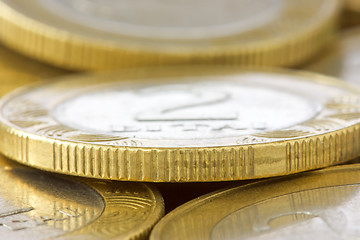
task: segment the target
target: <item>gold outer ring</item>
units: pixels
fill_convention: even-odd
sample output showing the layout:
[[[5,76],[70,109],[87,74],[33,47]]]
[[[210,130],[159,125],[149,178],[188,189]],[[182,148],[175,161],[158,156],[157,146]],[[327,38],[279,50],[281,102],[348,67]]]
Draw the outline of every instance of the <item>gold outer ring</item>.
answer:
[[[300,137],[284,136],[283,140],[258,144],[233,145],[218,147],[187,147],[183,148],[175,147],[150,147],[114,146],[58,139],[27,132],[8,123],[3,118],[0,112],[0,150],[4,155],[21,163],[44,170],[59,173],[93,178],[132,181],[157,182],[197,182],[228,181],[246,179],[252,179],[284,175],[325,167],[345,162],[360,156],[360,123],[325,133]],[[341,87],[358,97],[359,91],[346,83],[324,76],[310,73],[287,70],[272,70],[278,73],[290,73],[296,76],[301,76],[315,82],[331,86]],[[166,76],[186,74],[186,68],[173,71],[166,72],[158,70]],[[144,72],[138,71],[122,71],[125,77],[131,79],[129,73],[142,76]],[[12,98],[12,93],[2,98],[2,105]],[[195,75],[204,75],[204,69],[200,68]],[[222,73],[227,72],[225,68],[218,68]],[[152,73],[156,72],[156,69],[151,68]],[[208,71],[215,68],[207,67]],[[109,75],[98,74],[103,77]]]
[[[150,236],[150,240],[181,239],[211,239],[211,232],[221,220],[233,213],[240,210],[259,203],[282,196],[289,196],[289,194],[310,190],[331,188],[337,186],[350,186],[354,184],[360,184],[360,164],[338,166],[312,172],[304,173],[297,175],[259,181],[241,186],[227,188],[210,193],[188,202],[180,206],[161,219],[152,232]],[[312,195],[308,194],[299,199],[291,198],[289,206],[298,205],[302,206],[307,203],[311,206],[333,206],[328,201],[329,196],[323,195]],[[267,214],[271,216],[275,209],[262,207],[253,211],[254,218],[249,217],[245,218],[248,222],[242,222],[244,225],[249,224],[247,229],[253,229],[252,221],[259,223],[262,219],[261,214]],[[341,198],[347,199],[345,193],[340,191],[331,195],[335,200]],[[239,237],[235,239],[243,239]]]
[[[162,50],[141,46],[130,47],[113,42],[102,41],[98,39],[73,34],[27,17],[0,0],[0,39],[10,47],[24,54],[63,68],[75,70],[93,70],[93,71],[124,68],[139,66],[155,66],[184,63],[216,63],[238,65],[294,66],[299,64],[317,53],[331,39],[335,32],[341,7],[341,2],[337,0],[332,0],[333,8],[316,22],[310,24],[305,31],[296,31],[293,35],[247,45],[239,44],[232,46],[224,45],[205,50],[185,49],[176,50],[166,49]]]
[[[56,184],[56,178],[63,179],[71,182],[75,192],[76,192],[79,186],[77,182],[83,184],[90,189],[98,194],[102,199],[104,206],[99,216],[93,219],[89,216],[86,224],[81,220],[77,223],[72,221],[66,224],[81,225],[73,230],[66,230],[60,239],[88,239],[85,237],[94,236],[90,239],[115,239],[138,240],[148,239],[151,230],[164,214],[165,210],[164,202],[162,196],[155,186],[151,186],[141,183],[128,183],[124,182],[120,183],[81,178],[58,176],[48,185],[48,189],[39,189],[16,174],[11,174],[12,170],[19,170],[30,175],[38,175],[43,176],[42,180],[45,181],[50,177],[48,173],[25,167],[5,158],[6,157],[0,156],[0,169],[7,171],[10,177],[4,178],[11,181],[3,190],[9,194],[1,197],[10,203],[15,199],[27,199],[24,203],[35,202],[40,205],[52,201],[48,199],[57,199],[52,206],[44,205],[44,209],[48,208],[49,212],[45,211],[40,214],[50,214],[56,210],[56,207],[60,207],[66,205],[66,201],[72,203],[72,199],[67,198],[59,194],[55,195],[56,188],[61,188],[62,185]],[[87,210],[91,215],[91,209],[84,209],[86,215]],[[71,204],[76,210],[76,202]],[[38,231],[41,235],[41,230],[34,229],[31,231]],[[16,236],[16,231],[12,233]],[[3,187],[6,183],[2,182]],[[66,229],[70,228],[67,225]]]

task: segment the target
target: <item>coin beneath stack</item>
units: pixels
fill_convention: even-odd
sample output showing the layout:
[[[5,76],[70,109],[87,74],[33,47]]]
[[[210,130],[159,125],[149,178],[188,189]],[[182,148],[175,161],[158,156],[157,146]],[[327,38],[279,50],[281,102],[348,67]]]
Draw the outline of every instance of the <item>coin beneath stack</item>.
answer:
[[[341,6],[339,0],[294,0],[290,1],[278,0],[223,0],[169,1],[151,0],[134,1],[128,0],[119,1],[109,0],[56,0],[52,1],[42,0],[31,1],[17,0],[0,0],[0,38],[11,47],[25,54],[61,67],[84,70],[98,70],[150,65],[161,65],[177,63],[188,63],[211,62],[235,64],[289,66],[303,62],[324,46],[334,33],[335,25]]]
[[[213,240],[224,239],[274,239],[278,240],[293,239],[299,240],[313,238],[318,239],[341,240],[356,239],[360,237],[359,225],[360,217],[359,213],[360,203],[360,164],[333,167],[322,170],[285,177],[261,181],[243,186],[227,189],[203,196],[179,207],[164,217],[155,227],[151,234],[150,239],[155,240],[170,239],[174,240],[181,239],[209,239]]]
[[[360,28],[355,28],[350,30],[345,31],[326,53],[321,56],[313,61],[304,68],[307,70],[317,72],[323,74],[334,76],[340,78],[360,87]]]
[[[31,83],[38,80],[63,75],[67,73],[65,70],[61,70],[39,62],[23,56],[8,49],[0,45],[0,97],[18,87]]]
[[[119,183],[79,179],[65,178],[25,167],[11,162],[0,155],[0,232],[2,239],[21,239],[34,240],[43,239],[82,240],[86,239],[93,240],[118,239],[146,239],[151,229],[164,213],[164,205],[160,192],[141,183]]]
[[[360,154],[359,144],[360,98],[359,91],[344,83],[324,76],[288,70],[268,71],[242,70],[217,66],[196,67],[151,68],[144,70],[131,70],[113,73],[64,77],[62,81],[54,81],[22,88],[4,97],[0,106],[0,149],[5,155],[22,163],[48,171],[95,178],[135,181],[165,182],[184,181],[190,182],[217,181],[260,178],[294,173],[341,163],[354,158]]]

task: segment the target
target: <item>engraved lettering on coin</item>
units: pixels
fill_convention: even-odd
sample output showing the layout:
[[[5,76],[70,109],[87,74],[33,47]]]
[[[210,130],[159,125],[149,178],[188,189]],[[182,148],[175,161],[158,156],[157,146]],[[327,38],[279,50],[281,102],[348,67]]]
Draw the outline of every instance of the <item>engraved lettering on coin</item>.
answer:
[[[67,233],[77,230],[93,221],[99,217],[103,211],[104,207],[103,198],[92,189],[80,183],[66,180],[61,178],[51,177],[33,170],[17,168],[1,168],[0,193],[0,237],[6,239],[39,239],[39,233],[41,233],[41,239],[47,239],[55,237],[59,237]]]
[[[360,184],[351,185],[328,187],[297,192],[262,201],[244,208],[238,210],[230,214],[218,222],[211,231],[211,240],[226,239],[306,239],[313,237],[319,237],[323,239],[335,240],[340,239],[346,240],[351,239],[358,239],[360,236],[360,231],[357,224],[360,219],[358,212],[360,208]]]
[[[153,0],[65,0],[57,1],[37,0],[46,10],[84,26],[98,29],[108,32],[146,38],[161,38],[184,39],[214,37],[219,37],[237,34],[251,30],[260,27],[277,18],[285,5],[284,0],[260,0],[256,1],[248,0],[191,0],[175,1]]]
[[[307,98],[271,89],[247,87],[236,85],[220,85],[208,83],[187,85],[183,84],[148,88],[131,91],[107,91],[82,95],[58,105],[53,114],[62,124],[86,131],[117,133],[124,137],[150,138],[154,139],[169,138],[168,132],[173,132],[171,138],[178,139],[213,138],[251,134],[261,131],[283,128],[308,120],[318,113],[320,106],[311,102]]]

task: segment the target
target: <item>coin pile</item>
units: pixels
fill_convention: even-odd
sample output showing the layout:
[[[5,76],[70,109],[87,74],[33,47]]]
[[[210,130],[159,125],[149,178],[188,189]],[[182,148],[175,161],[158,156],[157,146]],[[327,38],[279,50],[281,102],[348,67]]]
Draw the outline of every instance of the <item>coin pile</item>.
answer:
[[[360,83],[360,2],[356,0],[222,0],[165,1],[155,0],[34,0],[0,0],[0,183],[0,239],[61,239],[66,240],[149,239],[154,240],[213,239],[360,239]]]

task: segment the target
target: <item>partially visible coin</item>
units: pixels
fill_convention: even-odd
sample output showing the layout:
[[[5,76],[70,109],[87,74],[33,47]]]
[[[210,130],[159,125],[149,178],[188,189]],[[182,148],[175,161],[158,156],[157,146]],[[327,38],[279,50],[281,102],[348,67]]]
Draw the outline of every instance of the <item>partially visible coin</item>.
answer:
[[[179,181],[218,181],[260,178],[294,173],[341,163],[359,156],[360,94],[356,89],[340,81],[314,74],[283,70],[267,71],[242,70],[217,66],[195,67],[184,67],[139,69],[91,76],[87,75],[65,77],[60,81],[23,88],[3,98],[0,108],[0,150],[9,157],[25,164],[49,171],[87,177],[136,181],[170,182]]]
[[[10,50],[4,46],[0,45],[0,97],[18,87],[43,79],[50,78],[62,75],[68,73],[67,71],[58,69],[23,56],[17,53]]]
[[[221,1],[213,0],[176,1],[146,0],[137,1],[125,0],[120,1],[110,0],[55,0],[51,1],[45,0],[26,1],[22,0],[0,0],[0,38],[11,47],[28,55],[62,67],[73,69],[100,70],[143,65],[160,65],[176,63],[214,62],[223,63],[261,65],[294,65],[307,59],[325,45],[334,33],[336,20],[341,8],[340,0],[294,0],[290,1],[280,0],[225,0]]]
[[[360,87],[360,28],[355,28],[346,31],[340,35],[337,41],[321,56],[315,59],[304,68],[310,71],[317,72],[323,74],[334,76],[349,82]]]
[[[360,231],[359,226],[360,216],[359,212],[360,206],[360,164],[333,167],[323,170],[299,174],[289,177],[284,177],[262,181],[256,183],[224,190],[209,194],[182,205],[164,217],[155,227],[150,237],[151,240],[184,239],[195,240],[209,239],[213,240],[228,239],[264,239],[285,240],[289,239],[296,240],[305,239],[350,240],[360,239]]]
[[[164,213],[164,206],[162,198],[158,191],[143,184],[137,183],[120,183],[85,180],[78,181],[71,178],[65,178],[25,167],[11,162],[0,156],[0,233],[1,239],[13,240],[18,239],[36,240],[43,239],[82,240],[129,239],[146,239],[151,229]]]

